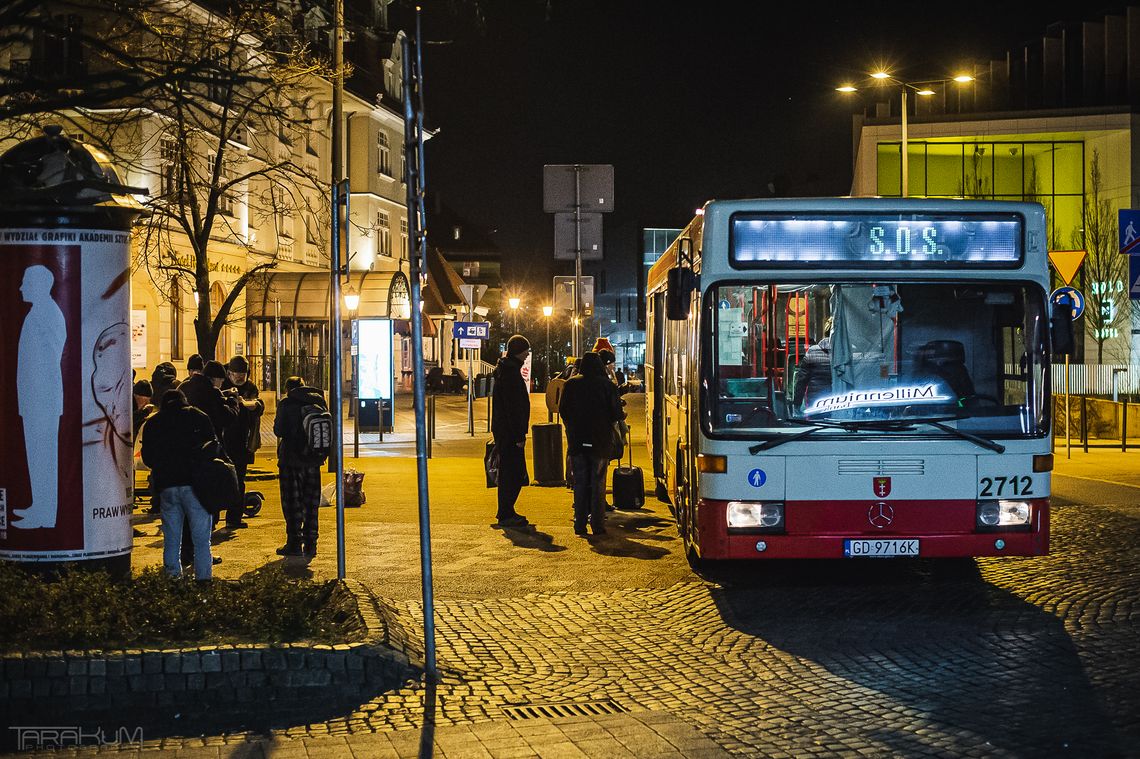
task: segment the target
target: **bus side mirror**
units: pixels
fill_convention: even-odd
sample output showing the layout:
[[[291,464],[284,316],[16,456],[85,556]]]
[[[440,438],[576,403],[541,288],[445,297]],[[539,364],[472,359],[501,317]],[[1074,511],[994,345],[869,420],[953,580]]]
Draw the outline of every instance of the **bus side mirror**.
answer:
[[[666,315],[669,320],[684,320],[688,318],[691,295],[695,287],[695,277],[691,269],[676,267],[667,271],[666,306]]]
[[[1054,355],[1073,355],[1075,345],[1073,311],[1067,306],[1054,306],[1050,322],[1051,330],[1051,339]]]

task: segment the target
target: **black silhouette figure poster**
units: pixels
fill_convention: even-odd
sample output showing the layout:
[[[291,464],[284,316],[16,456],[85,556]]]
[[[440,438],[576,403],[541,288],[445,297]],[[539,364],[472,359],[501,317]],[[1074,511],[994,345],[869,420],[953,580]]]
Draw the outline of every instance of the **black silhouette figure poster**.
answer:
[[[83,491],[83,428],[81,246],[0,245],[0,387],[0,555],[18,558],[23,552],[69,554],[85,548],[85,515]]]

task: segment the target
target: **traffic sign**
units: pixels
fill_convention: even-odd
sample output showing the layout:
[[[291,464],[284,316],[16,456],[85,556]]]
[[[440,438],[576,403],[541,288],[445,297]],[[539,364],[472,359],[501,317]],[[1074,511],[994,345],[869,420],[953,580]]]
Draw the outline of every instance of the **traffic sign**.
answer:
[[[1140,255],[1135,256],[1130,256],[1129,263],[1129,297],[1133,300],[1140,300]]]
[[[1050,251],[1048,255],[1051,262],[1066,285],[1070,285],[1086,257],[1086,250],[1065,250],[1063,251]]]
[[[489,337],[489,332],[490,324],[485,322],[455,322],[453,325],[453,337],[461,339],[473,339],[484,340]]]
[[[1086,304],[1086,300],[1082,293],[1073,287],[1066,286],[1055,289],[1050,296],[1050,300],[1053,305],[1057,307],[1067,307],[1071,308],[1074,321],[1083,315]]]
[[[1122,254],[1136,255],[1140,254],[1140,209],[1120,209],[1118,213],[1119,249]]]

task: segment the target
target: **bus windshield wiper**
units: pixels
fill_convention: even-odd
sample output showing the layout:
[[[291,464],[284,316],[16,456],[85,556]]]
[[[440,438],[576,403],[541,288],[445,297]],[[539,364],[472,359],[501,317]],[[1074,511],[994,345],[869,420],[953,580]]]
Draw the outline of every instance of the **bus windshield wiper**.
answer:
[[[965,418],[961,416],[902,419],[855,420],[824,420],[786,419],[787,424],[810,425],[807,429],[797,433],[772,439],[749,447],[749,452],[753,455],[806,437],[824,429],[841,429],[848,432],[867,431],[903,431],[913,429],[915,425],[922,424],[932,426],[951,435],[998,453],[1005,453],[1005,446],[983,437],[949,426],[943,423]]]
[[[944,422],[955,421],[966,417],[963,416],[945,416],[943,417],[909,418],[857,421],[847,422],[843,424],[859,429],[896,430],[908,430],[919,424],[931,426],[953,436],[957,437],[998,453],[1004,453],[1006,447],[994,441],[944,424]]]
[[[827,421],[813,421],[804,419],[791,418],[783,420],[790,424],[807,426],[809,428],[794,434],[771,439],[749,447],[750,454],[755,455],[763,451],[772,449],[786,443],[798,440],[824,429],[843,429],[849,432],[855,432],[856,428],[851,427],[846,423]]]

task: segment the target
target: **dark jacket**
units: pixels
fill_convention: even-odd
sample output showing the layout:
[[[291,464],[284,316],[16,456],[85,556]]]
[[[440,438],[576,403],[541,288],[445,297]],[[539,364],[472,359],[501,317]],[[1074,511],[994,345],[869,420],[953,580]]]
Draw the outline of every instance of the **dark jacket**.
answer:
[[[189,404],[204,412],[212,422],[216,434],[221,439],[225,429],[236,421],[238,414],[236,400],[228,402],[219,389],[215,388],[211,380],[202,374],[194,374],[180,384],[179,388],[185,395]]]
[[[315,468],[321,466],[305,462],[301,459],[305,445],[305,436],[302,413],[303,408],[310,405],[317,405],[327,410],[327,404],[319,388],[302,386],[292,389],[278,405],[274,422],[274,433],[278,440],[277,452],[279,465],[298,467],[311,467]]]
[[[262,416],[264,412],[264,403],[259,397],[259,392],[254,384],[248,380],[238,387],[227,379],[223,383],[223,394],[228,390],[236,389],[238,398],[248,401],[257,401],[253,408],[249,408],[244,404],[238,403],[236,420],[223,430],[222,441],[227,454],[235,464],[252,463],[254,457],[251,449],[251,440],[254,436],[255,430],[259,431]]]
[[[793,404],[797,407],[806,400],[809,405],[820,397],[832,391],[830,337],[826,337],[808,348],[796,371]]]
[[[190,485],[198,451],[204,443],[215,439],[214,431],[209,419],[202,411],[190,406],[164,409],[151,416],[142,427],[141,455],[144,463],[151,468],[151,487],[154,494],[165,488],[186,485]]]
[[[626,417],[617,388],[610,380],[599,360],[595,362],[584,357],[582,372],[567,381],[560,400],[559,411],[565,424],[568,443],[568,454],[586,454],[608,460],[616,454],[614,446],[614,423]]]
[[[529,430],[530,412],[530,399],[527,385],[521,374],[522,363],[516,358],[509,355],[500,359],[494,371],[494,384],[492,396],[492,434],[497,445],[507,445],[525,442]]]

